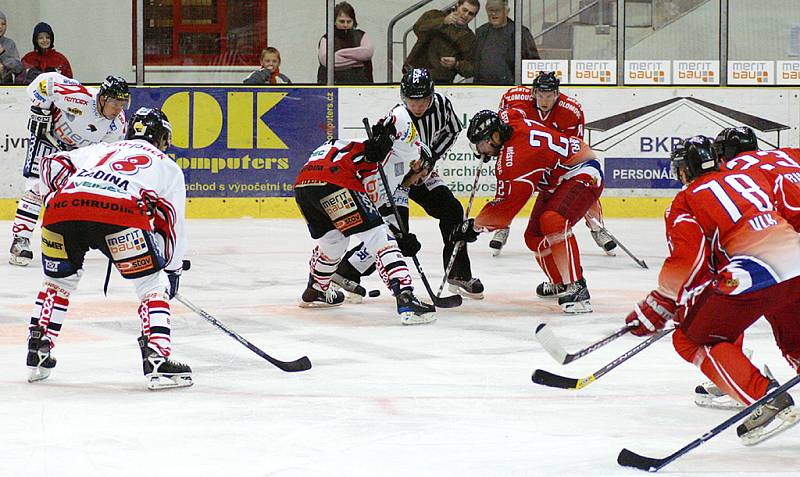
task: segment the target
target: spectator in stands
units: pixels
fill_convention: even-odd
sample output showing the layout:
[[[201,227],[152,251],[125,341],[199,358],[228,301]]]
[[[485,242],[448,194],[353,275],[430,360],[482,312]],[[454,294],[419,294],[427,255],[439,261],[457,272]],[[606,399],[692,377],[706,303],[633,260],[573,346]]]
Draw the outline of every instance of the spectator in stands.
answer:
[[[488,84],[507,85],[514,84],[515,68],[515,22],[508,18],[509,9],[508,0],[486,0],[486,10],[488,21],[477,29],[472,58],[472,63],[474,67],[474,83],[481,84]],[[532,34],[527,27],[522,26],[522,59],[540,59]]]
[[[8,84],[14,81],[13,75],[19,74],[22,70],[22,66],[17,48],[15,42],[11,39],[5,36],[7,25],[7,21],[5,13],[0,10],[0,84]]]
[[[291,80],[285,75],[280,72],[281,57],[278,49],[273,47],[268,47],[261,52],[260,59],[261,69],[252,72],[243,82],[245,84],[259,85],[270,84],[290,84]]]
[[[32,37],[32,41],[34,49],[26,54],[22,59],[22,63],[26,79],[23,81],[17,81],[28,84],[40,74],[46,72],[57,72],[69,78],[73,78],[73,73],[68,59],[62,54],[54,49],[54,34],[50,25],[41,21],[34,28]]]
[[[471,55],[475,38],[474,34],[468,25],[476,16],[480,8],[479,0],[458,0],[456,7],[448,12],[437,10],[431,10],[423,14],[413,26],[413,30],[418,39],[408,56],[406,60],[406,68],[427,68],[436,84],[452,83],[457,73],[466,78],[472,76],[473,67],[471,61]]]
[[[358,84],[373,83],[372,66],[372,58],[374,49],[365,32],[357,28],[357,21],[355,12],[352,6],[346,1],[335,4],[334,11],[335,25],[334,32],[334,80],[336,84]],[[325,84],[327,77],[327,33],[319,40],[318,51],[319,66],[317,80],[318,84]]]

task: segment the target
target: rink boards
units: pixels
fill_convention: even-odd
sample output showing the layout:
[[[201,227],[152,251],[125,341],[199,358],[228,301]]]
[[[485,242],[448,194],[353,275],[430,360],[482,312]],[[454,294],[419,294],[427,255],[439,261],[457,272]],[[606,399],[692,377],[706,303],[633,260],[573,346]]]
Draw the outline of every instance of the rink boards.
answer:
[[[187,213],[190,217],[300,217],[292,196],[292,183],[312,150],[330,138],[364,138],[362,117],[374,122],[398,102],[398,88],[389,86],[328,88],[320,87],[161,87],[134,88],[133,106],[128,115],[141,106],[160,107],[167,113],[174,128],[174,146],[170,153],[185,172],[189,201]],[[800,89],[779,88],[565,87],[561,90],[581,101],[587,119],[585,138],[604,163],[606,187],[603,200],[606,215],[621,217],[659,217],[679,186],[669,172],[668,159],[671,145],[680,138],[696,134],[715,136],[723,127],[748,125],[756,131],[762,148],[797,147],[800,142]],[[27,144],[26,126],[30,105],[22,87],[0,88],[0,218],[11,218],[24,181],[20,173]],[[458,197],[467,199],[480,162],[473,158],[464,133],[438,165],[438,172]],[[495,108],[505,87],[454,86],[436,88],[451,100],[464,126],[477,110]],[[494,196],[493,164],[483,165],[477,193],[476,208]]]

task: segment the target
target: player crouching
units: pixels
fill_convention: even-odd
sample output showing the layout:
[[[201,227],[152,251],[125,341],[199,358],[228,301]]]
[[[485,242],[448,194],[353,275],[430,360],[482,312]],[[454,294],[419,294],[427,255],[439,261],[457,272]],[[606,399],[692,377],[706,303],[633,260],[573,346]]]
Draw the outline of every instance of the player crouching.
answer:
[[[171,126],[161,110],[141,108],[133,117],[125,141],[100,144],[47,156],[40,163],[40,188],[46,204],[42,226],[42,261],[45,278],[37,297],[29,328],[27,364],[30,370],[29,383],[46,379],[57,363],[51,352],[66,315],[70,296],[77,288],[82,276],[85,255],[91,249],[98,249],[113,263],[122,276],[132,282],[140,301],[137,313],[141,320],[142,333],[138,340],[148,390],[192,386],[191,367],[171,359],[170,299],[177,293],[186,245],[185,232],[185,184],[182,169],[163,152],[171,145]]]
[[[318,242],[312,254],[308,284],[301,298],[300,306],[308,308],[338,306],[345,301],[344,293],[330,286],[332,278],[346,250],[351,236],[357,237],[376,260],[375,264],[382,279],[397,300],[397,310],[404,325],[428,324],[436,320],[434,306],[422,302],[414,295],[411,276],[396,238],[377,209],[380,204],[389,204],[383,187],[369,188],[373,198],[367,194],[365,185],[376,173],[380,162],[387,165],[389,189],[395,191],[395,201],[402,201],[404,178],[415,173],[411,167],[412,161],[419,160],[424,147],[413,135],[399,135],[392,119],[387,118],[373,128],[373,138],[363,141],[331,140],[316,149],[299,173],[294,189],[296,201],[307,223],[311,237]]]

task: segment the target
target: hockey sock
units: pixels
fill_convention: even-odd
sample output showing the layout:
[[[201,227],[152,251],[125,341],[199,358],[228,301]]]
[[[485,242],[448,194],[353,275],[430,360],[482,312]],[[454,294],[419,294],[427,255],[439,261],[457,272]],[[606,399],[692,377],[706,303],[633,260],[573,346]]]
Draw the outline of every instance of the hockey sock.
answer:
[[[550,283],[557,284],[563,284],[562,278],[554,261],[552,256],[552,252],[548,245],[547,241],[543,237],[539,237],[537,248],[534,253],[537,262],[542,270],[547,276]]]
[[[149,292],[143,297],[138,308],[138,314],[142,323],[142,331],[144,336],[148,337],[148,346],[154,350],[160,355],[165,357],[169,357],[171,350],[171,324],[170,326],[171,313],[170,306],[163,292]]]
[[[326,291],[330,284],[332,276],[336,271],[340,261],[346,250],[349,240],[337,230],[331,230],[319,239],[313,252],[310,264],[310,273],[314,283],[320,291]]]
[[[597,200],[590,206],[585,215],[586,224],[592,231],[596,231],[600,230],[600,226],[604,224],[601,204],[599,200]]]
[[[67,311],[69,303],[69,297],[74,288],[68,279],[55,279],[53,280],[45,280],[42,287],[37,296],[30,322],[30,327],[41,326],[45,328],[47,336],[54,345],[56,339],[60,333]]]
[[[376,266],[380,276],[388,288],[391,280],[395,280],[399,284],[401,288],[408,288],[412,287],[412,280],[410,272],[393,236],[389,232],[388,228],[385,224],[381,224],[380,226],[358,234],[359,238],[363,240],[367,249],[376,257]]]
[[[41,199],[37,194],[32,191],[25,191],[19,201],[12,227],[12,231],[13,235],[23,238],[31,239],[32,235],[40,214],[41,208]]]
[[[540,218],[540,225],[551,252],[550,257],[564,283],[573,283],[581,278],[580,254],[572,231],[566,218],[554,211],[545,211]]]
[[[685,360],[694,364],[715,384],[724,392],[738,401],[746,405],[751,404],[764,395],[770,381],[764,376],[758,370],[746,356],[742,349],[742,335],[734,343],[722,342],[711,345],[698,345],[687,337],[682,330],[678,328],[673,336],[673,344],[676,350]]]

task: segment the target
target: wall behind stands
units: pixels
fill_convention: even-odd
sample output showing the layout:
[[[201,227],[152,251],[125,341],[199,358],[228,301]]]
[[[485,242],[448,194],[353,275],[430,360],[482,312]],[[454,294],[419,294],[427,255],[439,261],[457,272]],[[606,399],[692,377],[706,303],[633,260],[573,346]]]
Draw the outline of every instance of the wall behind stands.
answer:
[[[170,153],[185,172],[191,205],[189,215],[207,217],[257,216],[262,217],[298,217],[292,197],[292,185],[298,171],[313,150],[331,137],[350,138],[363,137],[362,117],[378,120],[398,101],[397,87],[324,88],[172,87],[134,88],[133,107],[152,106],[163,108],[174,126],[174,146]],[[563,90],[583,103],[587,118],[586,139],[604,163],[606,187],[604,198],[608,216],[659,216],[679,186],[669,172],[668,159],[672,144],[679,139],[700,133],[714,137],[723,127],[747,124],[757,131],[762,149],[800,146],[800,89],[758,88],[677,88],[665,87],[633,88],[571,87]],[[24,182],[20,173],[27,143],[26,125],[30,104],[22,87],[0,87],[0,217],[10,218]],[[458,197],[467,197],[480,162],[473,158],[464,134],[439,164],[438,171]],[[495,107],[504,87],[439,87],[453,102],[464,126],[475,111]],[[493,166],[485,166],[477,195],[485,201],[494,196]]]

